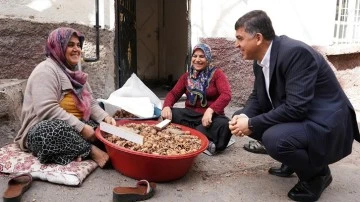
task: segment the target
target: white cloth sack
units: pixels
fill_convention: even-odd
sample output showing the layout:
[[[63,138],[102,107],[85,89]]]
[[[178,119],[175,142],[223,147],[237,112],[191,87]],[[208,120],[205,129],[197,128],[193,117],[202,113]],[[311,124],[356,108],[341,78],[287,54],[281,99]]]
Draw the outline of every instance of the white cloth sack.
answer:
[[[119,109],[123,109],[141,118],[150,118],[154,116],[154,107],[162,109],[162,105],[161,101],[134,73],[131,76],[122,87],[112,93],[107,100],[101,99],[98,100],[104,103],[105,111],[112,115]]]

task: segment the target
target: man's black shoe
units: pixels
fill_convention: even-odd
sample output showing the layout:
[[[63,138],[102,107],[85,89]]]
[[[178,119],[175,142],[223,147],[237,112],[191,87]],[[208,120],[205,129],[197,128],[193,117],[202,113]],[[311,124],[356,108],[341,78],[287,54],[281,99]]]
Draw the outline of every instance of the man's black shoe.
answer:
[[[284,164],[282,164],[280,168],[276,167],[271,167],[268,172],[273,175],[281,177],[288,177],[294,173],[294,170],[292,169],[288,166]]]
[[[329,185],[332,181],[332,176],[330,170],[329,171],[326,175],[318,176],[317,176],[312,179],[308,181],[300,181],[289,191],[288,196],[291,199],[295,201],[315,201],[319,199],[322,193]]]

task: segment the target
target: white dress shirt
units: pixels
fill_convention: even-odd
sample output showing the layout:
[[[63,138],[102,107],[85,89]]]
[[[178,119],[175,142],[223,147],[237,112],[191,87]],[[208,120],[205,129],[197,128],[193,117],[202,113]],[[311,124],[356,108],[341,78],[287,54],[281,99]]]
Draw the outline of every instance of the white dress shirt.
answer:
[[[268,48],[261,62],[259,63],[257,60],[257,64],[261,66],[262,67],[263,75],[264,73],[265,83],[266,91],[269,99],[272,105],[272,100],[271,100],[269,92],[270,76],[269,65],[270,67],[270,56],[272,44],[272,41]]]

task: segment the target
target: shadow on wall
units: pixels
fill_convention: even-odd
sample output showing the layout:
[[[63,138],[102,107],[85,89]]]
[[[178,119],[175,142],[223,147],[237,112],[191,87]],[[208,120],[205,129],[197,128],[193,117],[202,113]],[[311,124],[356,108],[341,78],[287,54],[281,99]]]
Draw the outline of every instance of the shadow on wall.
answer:
[[[349,54],[331,55],[327,55],[328,60],[334,65],[337,70],[341,70],[352,69],[360,66],[360,53],[347,53]]]

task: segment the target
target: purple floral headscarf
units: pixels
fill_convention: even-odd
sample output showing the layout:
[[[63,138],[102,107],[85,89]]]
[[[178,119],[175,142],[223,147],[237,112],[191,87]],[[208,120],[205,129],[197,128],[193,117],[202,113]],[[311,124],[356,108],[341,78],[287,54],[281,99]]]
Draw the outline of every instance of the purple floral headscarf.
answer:
[[[204,43],[201,43],[196,45],[193,49],[192,54],[198,49],[201,49],[204,53],[207,63],[208,66],[203,70],[199,72],[191,65],[189,72],[189,75],[187,81],[187,89],[190,93],[188,98],[190,103],[193,107],[196,103],[197,99],[200,99],[201,105],[203,107],[207,106],[206,94],[206,90],[210,82],[214,72],[215,72],[216,67],[215,67],[211,65],[212,60],[211,49],[208,45]]]
[[[79,38],[81,49],[84,41],[84,36],[79,32],[71,28],[65,27],[61,27],[56,29],[49,34],[46,45],[46,56],[49,57],[55,61],[70,80],[73,87],[73,93],[76,103],[78,109],[83,112],[83,119],[88,121],[91,113],[90,108],[91,96],[89,92],[85,86],[87,79],[87,74],[79,70],[76,70],[78,66],[73,66],[68,63],[65,56],[67,46],[70,39],[73,35],[77,36]]]

